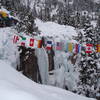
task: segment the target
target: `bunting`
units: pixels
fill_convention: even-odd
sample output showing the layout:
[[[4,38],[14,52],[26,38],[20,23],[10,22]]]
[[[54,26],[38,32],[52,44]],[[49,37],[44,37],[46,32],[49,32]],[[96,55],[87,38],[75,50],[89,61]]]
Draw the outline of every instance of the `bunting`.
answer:
[[[81,49],[81,45],[80,44],[76,44],[75,47],[75,53],[80,53]]]
[[[54,41],[50,40],[45,40],[46,42],[45,48],[48,50],[51,50],[52,48],[52,46],[54,46],[56,51],[57,50],[68,52],[73,52],[74,50],[75,53],[79,53],[82,51],[80,50],[85,50],[86,53],[92,53],[93,49],[93,44],[87,44],[84,46],[83,46],[80,44],[74,44],[70,42],[69,41],[65,43],[65,41],[61,42],[63,41],[60,41],[55,43],[52,42]],[[42,41],[40,37],[30,38],[32,37],[29,38],[21,36],[15,35],[13,37],[13,43],[18,45],[19,46],[23,46],[33,48],[42,48],[43,40]],[[100,52],[100,44],[96,45],[97,49],[96,47],[96,52]],[[56,44],[54,45],[52,44]]]
[[[91,44],[86,44],[86,53],[92,53],[92,49],[93,45]]]
[[[5,18],[9,16],[8,15],[6,12],[2,11],[0,11],[0,14],[3,15],[1,16]]]
[[[65,52],[68,52],[68,43],[66,43],[65,46]]]
[[[72,43],[68,43],[68,51],[71,52],[73,51],[73,44]]]
[[[13,41],[14,44],[18,42],[19,40],[19,36],[15,35],[14,34]]]
[[[25,46],[26,42],[25,44],[26,40],[26,37],[21,37],[21,46]]]
[[[33,47],[34,45],[34,40],[35,39],[31,38],[30,39],[29,47]]]
[[[42,40],[38,40],[38,48],[42,48]]]
[[[62,43],[61,42],[57,42],[56,45],[56,50],[62,50]]]
[[[52,41],[47,41],[46,49],[49,50],[53,49],[52,48]]]
[[[98,44],[97,47],[96,52],[100,52],[100,44]]]

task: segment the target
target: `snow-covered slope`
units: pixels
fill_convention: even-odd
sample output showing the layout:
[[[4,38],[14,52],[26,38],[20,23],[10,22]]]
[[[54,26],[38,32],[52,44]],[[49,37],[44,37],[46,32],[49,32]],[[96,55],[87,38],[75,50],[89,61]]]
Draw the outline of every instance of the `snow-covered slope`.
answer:
[[[3,62],[5,61],[0,60],[0,100],[94,100],[92,99],[87,98],[80,96],[76,95],[70,92],[60,89],[48,86],[40,85],[33,82],[25,77],[20,73],[16,71],[7,63]]]

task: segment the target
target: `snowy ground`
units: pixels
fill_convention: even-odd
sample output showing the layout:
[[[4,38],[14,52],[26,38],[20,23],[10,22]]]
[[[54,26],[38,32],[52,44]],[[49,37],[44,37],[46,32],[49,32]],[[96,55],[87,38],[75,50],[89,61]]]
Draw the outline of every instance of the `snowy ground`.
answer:
[[[92,100],[94,99],[90,99],[80,96],[79,96],[67,91],[53,87],[41,85],[35,83],[25,77],[20,73],[18,72],[14,69],[7,63],[3,62],[5,61],[0,60],[0,100]]]

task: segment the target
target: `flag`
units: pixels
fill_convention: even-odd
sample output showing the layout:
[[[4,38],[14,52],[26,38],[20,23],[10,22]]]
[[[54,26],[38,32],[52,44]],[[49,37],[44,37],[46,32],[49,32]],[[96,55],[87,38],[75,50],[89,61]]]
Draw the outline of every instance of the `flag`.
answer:
[[[100,44],[97,44],[97,48],[96,51],[99,52],[100,52]]]
[[[46,48],[47,50],[51,50],[52,46],[52,41],[47,41]]]
[[[68,43],[68,51],[71,52],[73,51],[73,44],[72,43]]]
[[[38,48],[38,40],[36,39],[34,39],[34,44],[33,48]]]
[[[29,46],[32,47],[34,46],[34,39],[32,38],[30,38]]]
[[[81,45],[79,44],[75,44],[75,53],[79,53],[81,50]]]
[[[34,44],[33,48],[42,48],[42,40],[34,39]]]
[[[57,42],[56,45],[56,50],[61,50],[62,48],[62,43],[61,42]]]
[[[21,37],[21,44],[19,45],[24,46],[25,46],[26,38],[27,37]]]
[[[92,53],[92,49],[93,45],[91,44],[86,44],[86,53]]]
[[[29,46],[33,48],[42,48],[42,40],[35,39],[31,38],[30,41]]]
[[[13,39],[13,43],[17,43],[19,40],[19,36],[15,35],[14,35]]]
[[[9,16],[8,15],[6,12],[2,11],[0,11],[0,14],[3,15],[1,16],[5,18]]]
[[[38,40],[38,48],[42,48],[42,40]]]
[[[86,51],[86,46],[82,45],[81,46],[81,51]]]
[[[66,43],[65,46],[65,52],[68,52],[68,43]]]

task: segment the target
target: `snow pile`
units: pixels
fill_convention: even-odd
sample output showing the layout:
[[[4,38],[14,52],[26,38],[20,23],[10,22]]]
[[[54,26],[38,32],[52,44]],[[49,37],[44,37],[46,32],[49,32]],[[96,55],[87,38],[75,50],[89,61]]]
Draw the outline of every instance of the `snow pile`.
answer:
[[[36,54],[38,58],[38,63],[41,77],[43,85],[44,84],[48,84],[48,78],[49,72],[48,74],[49,66],[48,62],[49,64],[48,60],[48,56],[44,48],[40,49],[38,49],[36,50]]]
[[[14,69],[7,63],[3,62],[5,61],[0,60],[0,94],[1,94],[0,96],[0,100],[93,100],[95,99],[91,99],[84,97],[76,95],[70,92],[68,92],[64,90],[48,86],[40,85],[33,82],[25,77],[20,73],[18,72]],[[7,74],[4,74],[5,73]]]
[[[50,36],[55,38],[58,37],[61,39],[66,40],[72,40],[73,36],[76,36],[77,34],[77,33],[74,27],[65,25],[61,25],[53,22],[42,22],[42,21],[38,19],[34,22],[36,22],[36,24],[41,32],[41,35],[44,36]]]
[[[67,87],[68,90],[72,91],[77,87],[77,83],[78,77],[79,74],[77,70],[75,70],[74,66],[71,62],[71,61],[68,60],[68,58],[70,54],[58,51],[56,51],[55,54],[54,60],[55,66],[55,70],[54,70],[50,72],[51,74],[54,73],[54,74],[49,76],[49,82],[47,82],[51,85],[57,86],[58,87],[63,88]]]
[[[16,63],[18,63],[19,54],[17,48],[13,43],[12,40],[13,42],[12,38],[13,40],[13,34],[17,32],[16,31],[10,28],[0,28],[0,59],[5,60],[15,67],[16,67]]]

